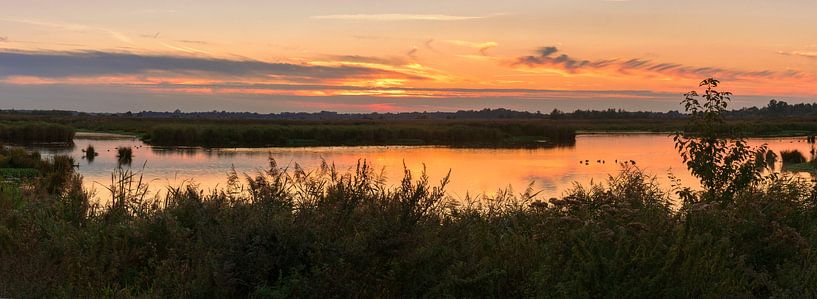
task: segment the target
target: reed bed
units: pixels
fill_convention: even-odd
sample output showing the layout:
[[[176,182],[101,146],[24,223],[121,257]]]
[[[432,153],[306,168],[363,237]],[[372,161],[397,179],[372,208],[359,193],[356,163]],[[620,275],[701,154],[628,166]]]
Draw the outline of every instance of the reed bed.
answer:
[[[737,194],[734,205],[725,206],[703,202],[675,205],[655,181],[631,166],[603,184],[576,187],[560,198],[542,199],[531,188],[521,193],[505,190],[492,197],[472,197],[459,201],[445,195],[446,178],[435,184],[424,175],[406,171],[401,185],[391,187],[363,161],[350,172],[341,172],[328,164],[308,172],[296,165],[281,167],[272,159],[264,172],[228,175],[224,189],[199,190],[194,183],[172,188],[162,198],[151,196],[137,171],[118,169],[107,189],[113,199],[108,205],[94,206],[80,187],[82,179],[69,172],[58,190],[45,190],[33,185],[19,198],[0,199],[0,294],[7,296],[45,297],[64,296],[233,297],[414,296],[622,296],[777,296],[815,294],[817,283],[817,261],[811,253],[817,247],[817,215],[812,184],[791,178],[770,178]]]

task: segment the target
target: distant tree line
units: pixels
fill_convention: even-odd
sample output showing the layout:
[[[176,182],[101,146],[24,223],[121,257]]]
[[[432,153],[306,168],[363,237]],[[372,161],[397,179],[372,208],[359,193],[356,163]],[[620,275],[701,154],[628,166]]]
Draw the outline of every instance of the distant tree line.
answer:
[[[117,113],[89,113],[73,111],[55,110],[0,110],[0,115],[39,116],[107,116],[125,118],[196,119],[287,120],[309,120],[316,121],[339,120],[504,120],[511,119],[528,120],[543,119],[564,120],[599,119],[679,119],[686,117],[684,113],[675,110],[664,112],[642,111],[628,111],[621,109],[584,110],[580,109],[568,112],[556,108],[549,113],[510,110],[505,108],[491,109],[486,108],[479,110],[462,110],[454,112],[436,112],[360,113],[343,113],[324,111],[311,113],[307,112],[291,112],[269,113],[216,111],[194,112],[184,112],[177,110],[170,112],[149,111]],[[817,116],[817,103],[809,103],[789,104],[784,101],[771,100],[767,106],[743,108],[724,112],[725,117],[766,117],[789,116]]]
[[[203,119],[238,119],[261,120],[311,120],[316,121],[339,120],[520,120],[565,119],[596,119],[600,118],[615,119],[638,118],[658,119],[665,118],[680,118],[684,116],[677,111],[663,112],[638,111],[632,112],[619,109],[595,110],[576,110],[572,112],[563,112],[555,108],[550,114],[539,112],[517,111],[503,108],[493,109],[486,108],[481,110],[462,110],[454,112],[430,112],[370,113],[343,113],[324,111],[313,113],[302,112],[296,113],[288,112],[265,114],[246,112],[228,112],[224,111],[198,112],[162,112],[144,111],[137,113],[124,113],[118,115],[125,117],[154,118],[180,118]]]
[[[726,113],[727,116],[740,117],[758,116],[763,117],[792,117],[817,116],[817,103],[806,103],[790,104],[784,101],[771,100],[766,107],[759,107],[744,108],[737,110],[733,110]]]
[[[569,120],[588,119],[680,119],[684,117],[684,115],[677,111],[662,112],[640,111],[628,111],[621,109],[614,109],[610,108],[605,110],[576,110],[573,112],[563,112],[555,108],[546,118],[558,120],[563,119]]]
[[[43,116],[68,116],[77,115],[81,114],[81,112],[62,110],[27,110],[9,109],[4,110],[0,110],[0,114],[9,115],[21,115],[26,116],[24,115]]]

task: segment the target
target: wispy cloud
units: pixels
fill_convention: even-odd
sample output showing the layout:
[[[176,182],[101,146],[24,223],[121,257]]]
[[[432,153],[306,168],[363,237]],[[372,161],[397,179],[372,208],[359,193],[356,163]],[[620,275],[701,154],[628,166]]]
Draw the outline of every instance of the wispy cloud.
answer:
[[[692,66],[675,63],[656,62],[649,59],[638,58],[630,59],[600,59],[592,60],[575,58],[566,54],[560,54],[558,48],[551,46],[541,48],[533,55],[518,57],[513,64],[536,68],[543,67],[555,69],[574,74],[596,71],[607,71],[625,75],[648,74],[658,74],[683,77],[697,77],[716,76],[724,79],[747,78],[802,77],[802,73],[795,71],[789,71],[779,72],[767,70],[751,71],[738,70],[707,66]]]
[[[160,32],[157,32],[153,34],[144,34],[138,35],[143,38],[147,38],[158,39],[160,35]]]
[[[327,20],[342,20],[365,21],[458,21],[480,19],[488,18],[488,16],[467,16],[455,15],[433,14],[336,14],[332,15],[311,16],[312,19]]]
[[[415,45],[412,49],[407,52],[407,56],[411,57],[413,60],[417,60],[418,58],[417,54],[419,51],[419,50]]]
[[[0,36],[0,42],[6,42],[8,41],[8,37],[4,36]]]
[[[778,51],[777,53],[781,55],[791,56],[795,56],[811,58],[817,58],[817,52],[815,51],[789,51],[791,52],[783,51]]]
[[[141,9],[143,10],[138,10],[133,13],[140,14],[172,14],[178,12],[177,10],[173,9]]]
[[[356,39],[367,40],[388,40],[391,38],[382,36],[366,35],[352,35],[352,37]]]
[[[383,77],[421,80],[425,78],[415,74],[407,74],[392,70],[388,70],[352,65],[323,66],[317,65],[267,62],[252,60],[233,60],[210,58],[175,56],[145,55],[122,53],[100,52],[0,52],[0,79],[16,76],[26,76],[42,78],[83,77],[118,75],[137,75],[155,72],[159,72],[167,76],[187,76],[194,75],[202,77],[210,76],[239,78],[272,79],[300,82],[362,78]]]
[[[198,90],[209,93],[258,94],[302,91],[306,94],[312,94],[312,92],[322,92],[326,95],[379,95],[405,97],[440,98],[513,97],[521,99],[559,98],[566,99],[592,99],[602,97],[606,98],[639,99],[646,100],[663,98],[668,95],[676,95],[671,93],[641,90],[563,90],[512,88],[429,88],[363,86],[307,84],[266,84],[231,82],[225,83],[203,84],[178,84],[174,83],[150,84],[131,84],[130,86],[149,87],[164,90],[180,90],[193,91]]]
[[[432,52],[439,53],[439,51],[431,45],[436,41],[432,38],[430,39],[429,39],[424,42],[424,46],[428,49],[432,51]]]
[[[96,32],[105,34],[119,41],[127,43],[132,43],[133,41],[129,37],[122,33],[117,31],[101,27],[70,23],[55,22],[35,19],[17,18],[12,18],[0,17],[0,21],[4,21],[30,25],[44,27],[66,31],[83,32]]]
[[[488,50],[498,46],[498,43],[492,41],[484,42],[474,42],[459,40],[446,40],[446,42],[456,45],[474,48],[478,50],[478,52],[484,56],[488,56],[487,52]]]
[[[389,65],[401,65],[407,63],[405,59],[394,57],[387,58],[379,57],[366,56],[354,55],[326,55],[325,57],[330,60],[341,62],[362,63],[372,64]]]
[[[188,44],[207,45],[211,44],[210,42],[198,40],[175,40],[176,42]]]
[[[210,55],[213,54],[207,51],[191,47],[173,45],[163,42],[158,42],[163,46],[169,49],[178,51],[189,54],[201,54]]]
[[[169,49],[189,54],[197,54],[212,55],[212,53],[208,51],[190,46],[186,46],[176,45],[161,40],[160,36],[160,32],[157,32],[153,34],[143,34],[139,37],[155,40],[162,46]],[[204,41],[192,40],[175,40],[170,42],[186,44],[191,45],[209,45],[210,43]]]

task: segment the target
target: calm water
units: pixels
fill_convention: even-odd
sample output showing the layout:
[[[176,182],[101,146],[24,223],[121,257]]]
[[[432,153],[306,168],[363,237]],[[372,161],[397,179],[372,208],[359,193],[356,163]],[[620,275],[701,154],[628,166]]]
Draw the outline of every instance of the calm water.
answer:
[[[298,163],[306,170],[317,168],[323,159],[343,170],[353,168],[359,160],[365,159],[377,169],[383,169],[389,184],[397,184],[401,178],[404,163],[413,173],[419,174],[424,164],[432,181],[439,181],[450,169],[452,178],[447,191],[456,198],[464,197],[466,193],[491,195],[510,186],[517,192],[522,192],[530,183],[545,196],[559,196],[575,182],[586,184],[592,181],[599,182],[618,172],[622,168],[616,161],[635,160],[638,167],[655,176],[663,186],[670,187],[667,172],[671,171],[686,184],[697,187],[697,182],[686,170],[673,146],[672,139],[665,134],[607,134],[603,135],[579,135],[574,147],[542,149],[466,149],[438,147],[405,147],[399,146],[227,149],[178,148],[152,147],[132,138],[103,138],[78,135],[73,148],[53,148],[31,147],[45,154],[69,154],[79,162],[79,172],[84,176],[86,187],[97,189],[99,197],[105,195],[103,185],[110,185],[111,173],[117,166],[115,148],[119,146],[132,146],[134,151],[133,169],[141,169],[145,163],[143,174],[155,192],[169,185],[177,186],[191,180],[206,189],[225,185],[227,173],[233,165],[239,173],[254,173],[265,168],[269,154],[281,165]],[[751,139],[752,146],[766,143],[774,150],[798,149],[806,155],[812,148],[804,138]],[[92,163],[84,159],[82,150],[89,144],[95,147],[99,155]],[[589,165],[579,161],[590,160]]]

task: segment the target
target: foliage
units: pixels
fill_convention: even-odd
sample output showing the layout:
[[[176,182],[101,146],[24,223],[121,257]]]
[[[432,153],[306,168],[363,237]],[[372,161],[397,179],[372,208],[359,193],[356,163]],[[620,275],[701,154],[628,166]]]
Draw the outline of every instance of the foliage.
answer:
[[[125,147],[118,147],[117,150],[117,157],[119,165],[129,165],[132,163],[133,157],[133,152],[132,147],[129,146]]]
[[[148,142],[155,145],[178,145],[220,147],[247,146],[253,147],[264,146],[316,146],[339,145],[404,145],[408,144],[470,146],[532,146],[573,144],[575,140],[575,131],[570,128],[532,123],[451,123],[444,125],[394,124],[332,125],[217,125],[164,125],[154,127],[146,137]],[[540,144],[535,140],[546,140],[548,143]]]
[[[5,122],[0,124],[0,141],[19,143],[32,143],[61,142],[68,143],[72,142],[75,133],[73,129],[67,126],[52,123],[32,122]]]
[[[767,168],[773,169],[776,162],[777,162],[778,156],[775,152],[771,150],[767,150],[764,157],[764,161],[767,165]]]
[[[675,145],[687,167],[695,177],[699,178],[704,189],[704,196],[700,198],[705,201],[717,201],[723,203],[730,203],[736,193],[748,187],[759,179],[765,162],[757,157],[763,157],[767,150],[765,145],[755,148],[748,146],[744,138],[724,131],[723,122],[723,113],[726,109],[731,98],[731,92],[721,92],[716,90],[720,81],[710,78],[701,82],[700,86],[706,87],[704,94],[700,96],[695,90],[685,94],[685,100],[681,103],[690,115],[689,131],[675,133],[674,137]],[[685,201],[698,199],[690,196],[689,189],[684,189],[681,194]]]
[[[93,146],[89,144],[83,151],[84,153],[84,158],[88,160],[89,162],[93,162],[98,154]]]
[[[805,156],[798,150],[783,150],[780,154],[782,162],[785,163],[791,163],[795,164],[800,163],[805,163],[807,160]]]
[[[36,177],[39,173],[38,169],[28,168],[0,168],[0,177],[8,179],[28,179]]]
[[[495,195],[454,201],[444,195],[445,179],[435,187],[424,174],[417,177],[407,170],[402,184],[389,189],[364,161],[349,173],[342,173],[326,164],[310,173],[295,167],[280,167],[271,159],[268,170],[250,175],[231,174],[228,186],[209,194],[193,185],[174,186],[161,200],[148,197],[137,173],[122,171],[112,180],[114,202],[97,210],[80,191],[76,176],[55,195],[32,191],[14,205],[0,200],[0,295],[34,297],[302,297],[450,297],[492,296],[497,297],[644,297],[799,296],[817,293],[817,261],[811,253],[817,244],[817,214],[814,189],[809,183],[788,178],[768,178],[736,195],[731,206],[695,202],[675,211],[670,198],[653,180],[632,167],[602,185],[577,186],[560,199],[537,200],[531,190],[518,195],[506,190]]]

